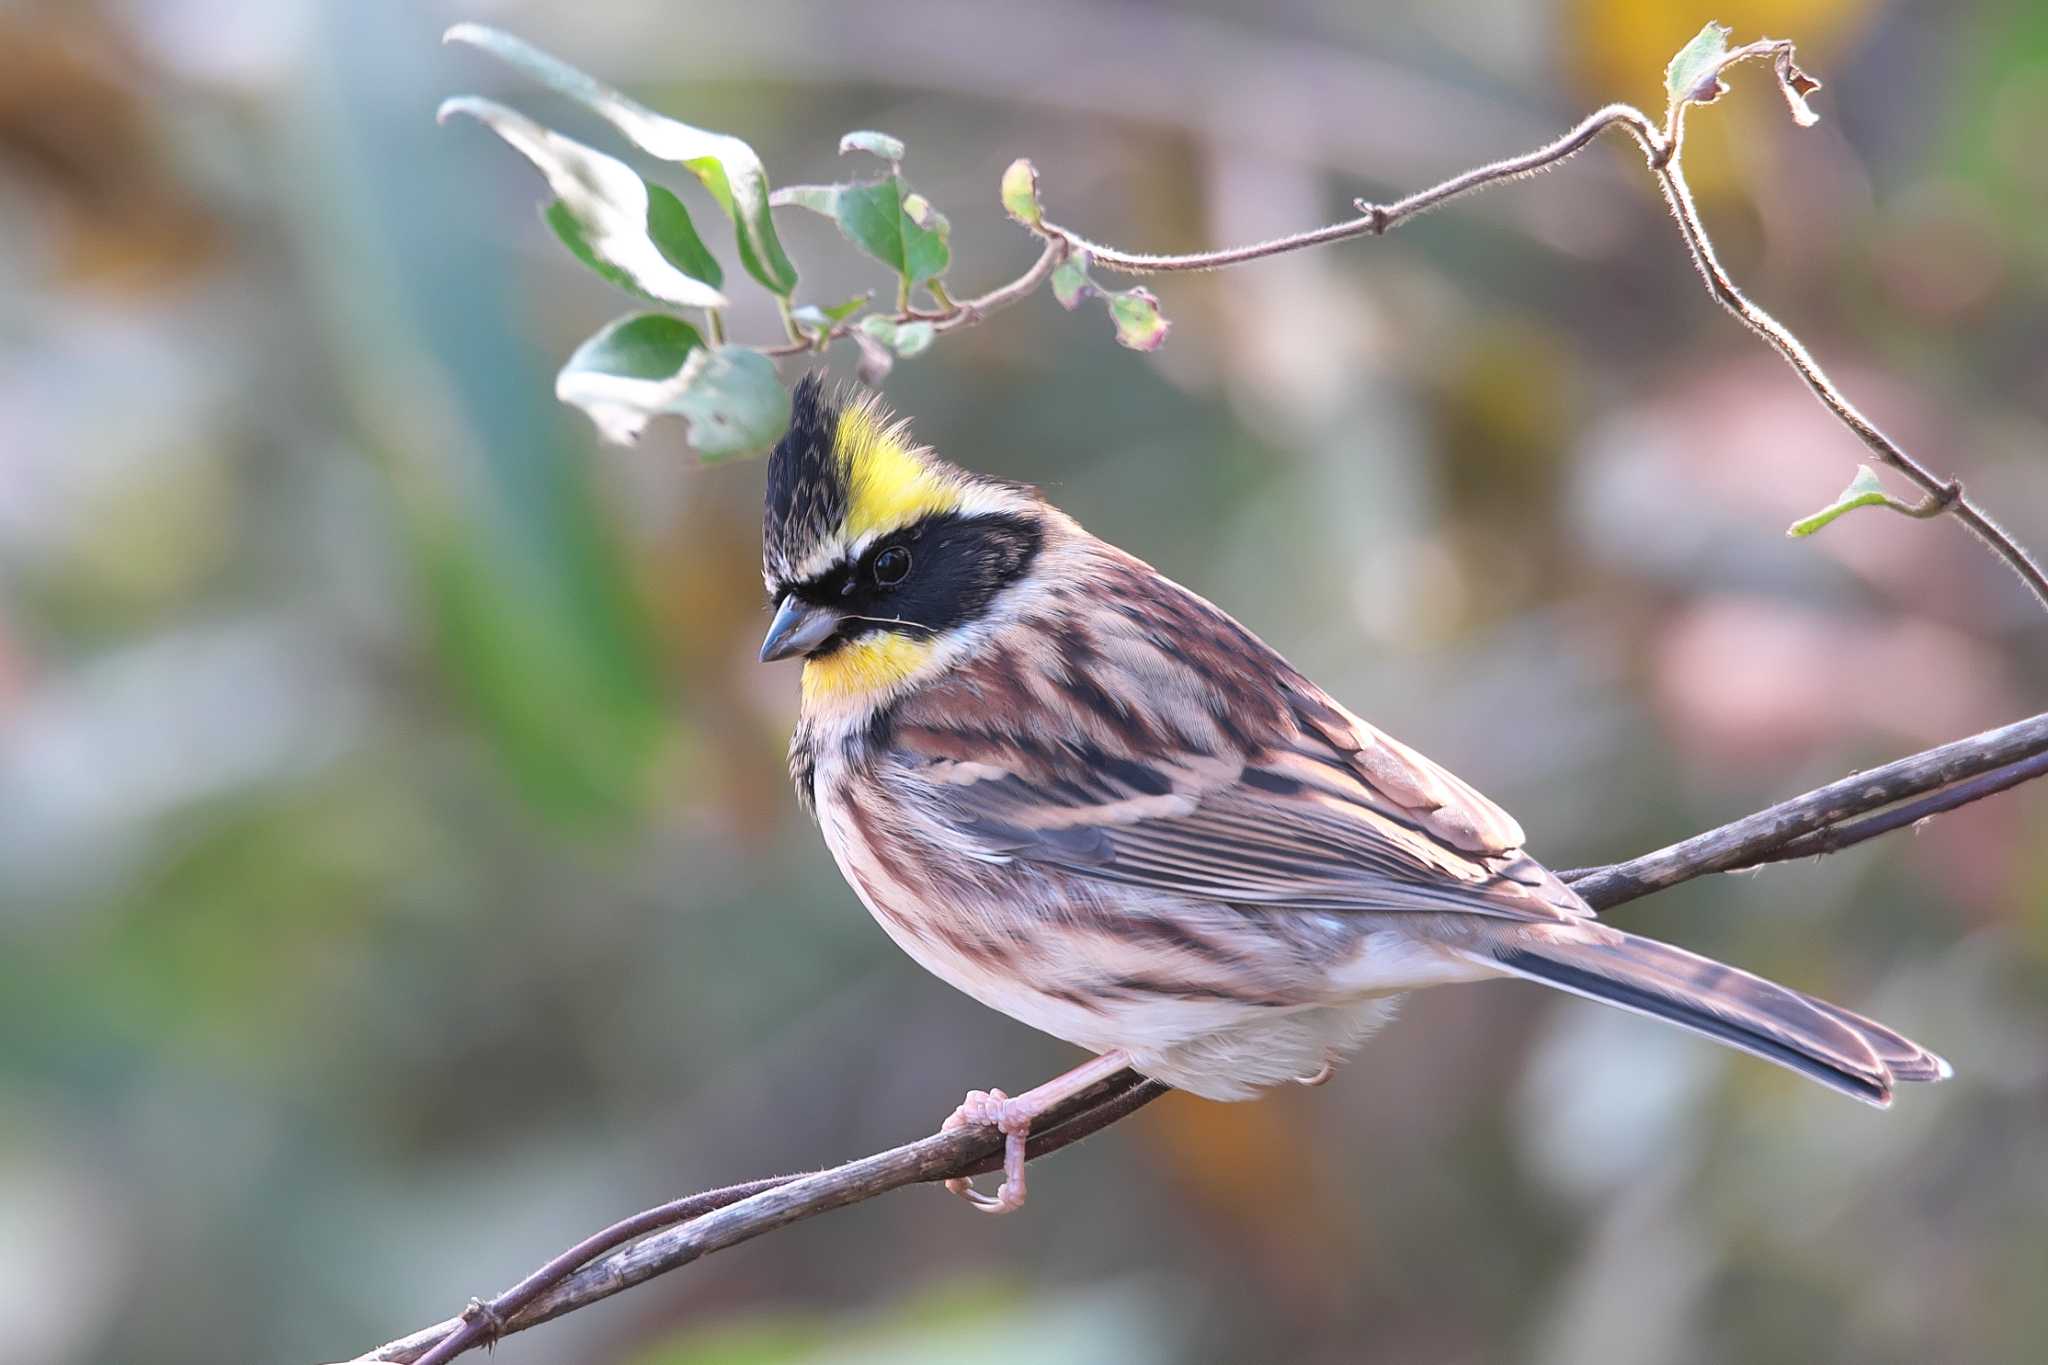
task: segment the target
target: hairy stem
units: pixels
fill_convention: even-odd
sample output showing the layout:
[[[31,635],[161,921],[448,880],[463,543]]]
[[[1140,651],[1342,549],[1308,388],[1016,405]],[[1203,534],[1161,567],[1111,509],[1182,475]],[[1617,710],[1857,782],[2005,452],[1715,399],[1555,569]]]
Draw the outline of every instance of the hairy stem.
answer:
[[[1741,291],[1716,254],[1684,174],[1681,153],[1687,99],[1675,100],[1663,131],[1640,109],[1624,103],[1611,104],[1588,116],[1561,137],[1530,152],[1477,167],[1386,205],[1357,201],[1359,216],[1320,228],[1244,246],[1180,255],[1132,253],[1089,240],[1068,229],[1046,222],[1039,230],[1088,255],[1094,267],[1134,275],[1219,269],[1337,241],[1382,234],[1409,219],[1465,195],[1505,181],[1549,171],[1578,153],[1609,128],[1623,128],[1641,147],[1709,295],[1784,358],[1824,406],[1885,464],[1916,484],[1926,496],[1917,504],[1887,504],[1918,518],[1953,515],[2018,576],[2044,608],[2048,608],[2048,576],[2031,554],[1964,492],[1960,480],[1940,478],[1885,433],[1837,386],[1799,338]],[[1790,44],[1766,39],[1730,52],[1718,69],[1760,58],[1789,61]]]

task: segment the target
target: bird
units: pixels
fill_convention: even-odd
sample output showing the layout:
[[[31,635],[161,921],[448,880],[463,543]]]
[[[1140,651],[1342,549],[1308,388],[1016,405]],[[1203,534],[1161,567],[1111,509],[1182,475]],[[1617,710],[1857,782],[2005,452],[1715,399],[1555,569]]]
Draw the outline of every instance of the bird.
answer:
[[[886,934],[923,968],[982,1003],[1095,1056],[1024,1094],[971,1090],[945,1126],[991,1125],[1004,1137],[1003,1182],[992,1196],[959,1179],[948,1184],[988,1213],[1008,1213],[1025,1203],[1025,1144],[1035,1119],[1125,1068],[1210,1100],[1239,1101],[1286,1082],[1319,1083],[1386,1021],[1402,993],[1437,985],[1517,977],[1658,1019],[1780,1065],[1866,1103],[1887,1108],[1896,1084],[1949,1077],[1947,1062],[1886,1026],[1747,972],[1601,922],[1580,895],[1527,853],[1517,820],[1451,772],[1353,713],[1223,610],[1082,527],[1032,486],[966,470],[925,446],[868,391],[830,387],[814,372],[794,386],[789,425],[766,462],[763,575],[773,613],[760,660],[802,659],[799,710],[789,748],[790,779],[846,881]]]

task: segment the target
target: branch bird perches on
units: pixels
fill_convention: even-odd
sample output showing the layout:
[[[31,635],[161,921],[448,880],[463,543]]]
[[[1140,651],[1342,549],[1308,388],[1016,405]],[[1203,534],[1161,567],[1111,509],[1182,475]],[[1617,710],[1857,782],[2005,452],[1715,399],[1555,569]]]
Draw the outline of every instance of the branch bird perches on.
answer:
[[[969,1128],[938,1134],[829,1169],[759,1179],[690,1195],[643,1211],[586,1238],[490,1301],[477,1300],[463,1313],[390,1342],[355,1360],[438,1365],[507,1334],[527,1330],[738,1243],[905,1186],[989,1173],[1001,1167],[1002,1137],[991,1128]],[[1848,777],[1628,862],[1561,873],[1596,909],[1611,909],[1705,875],[1836,852],[2048,772],[2048,712]],[[1064,1106],[1033,1132],[1027,1156],[1034,1161],[1102,1130],[1167,1092],[1167,1087],[1125,1070]]]

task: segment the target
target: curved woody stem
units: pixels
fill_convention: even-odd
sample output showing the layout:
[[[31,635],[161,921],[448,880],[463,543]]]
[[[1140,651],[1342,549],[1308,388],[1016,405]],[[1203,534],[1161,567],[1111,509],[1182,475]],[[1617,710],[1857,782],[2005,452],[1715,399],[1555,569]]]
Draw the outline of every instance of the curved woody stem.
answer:
[[[1001,1137],[990,1128],[967,1128],[942,1133],[830,1169],[751,1181],[686,1196],[635,1214],[577,1243],[493,1299],[475,1301],[461,1314],[388,1343],[356,1360],[440,1365],[506,1334],[526,1330],[753,1237],[910,1185],[984,1173],[1000,1167]],[[2048,773],[2048,712],[1854,775],[1644,856],[1613,866],[1573,870],[1560,874],[1595,908],[1610,909],[1704,875],[1837,851]],[[1031,1139],[1027,1155],[1034,1161],[1107,1127],[1167,1092],[1167,1087],[1126,1070],[1061,1109]]]
[[[1782,90],[1802,122],[1810,121],[1803,96],[1818,85],[1793,65],[1791,42],[1766,38],[1727,52],[1691,92],[1672,101],[1662,128],[1639,108],[1626,103],[1612,103],[1589,115],[1560,137],[1527,153],[1488,163],[1384,205],[1356,200],[1357,217],[1280,238],[1202,253],[1159,255],[1129,252],[1095,241],[1047,220],[1032,227],[1045,241],[1044,251],[1025,275],[978,298],[921,314],[904,307],[892,321],[931,321],[939,332],[975,325],[993,312],[1028,295],[1068,256],[1085,252],[1090,266],[1133,276],[1221,269],[1336,242],[1381,235],[1412,218],[1494,184],[1552,170],[1584,149],[1610,128],[1621,128],[1640,146],[1703,283],[1714,300],[1781,355],[1822,404],[1881,461],[1917,486],[1923,495],[1916,504],[1889,499],[1882,505],[1918,519],[1952,515],[2015,573],[2044,608],[2048,608],[2048,572],[1952,478],[1942,479],[1890,437],[1841,390],[1799,338],[1739,289],[1712,245],[1682,168],[1682,151],[1687,109],[1720,97],[1722,72],[1747,61],[1770,60]],[[767,350],[774,357],[820,349],[855,329],[842,322],[824,332]]]

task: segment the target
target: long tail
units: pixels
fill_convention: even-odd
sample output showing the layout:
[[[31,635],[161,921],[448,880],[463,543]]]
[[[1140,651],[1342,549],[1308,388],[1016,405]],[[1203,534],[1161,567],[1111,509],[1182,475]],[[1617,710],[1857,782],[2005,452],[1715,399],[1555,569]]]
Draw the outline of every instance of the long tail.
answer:
[[[1742,971],[1654,940],[1591,924],[1582,939],[1575,931],[1504,929],[1472,955],[1511,974],[1670,1022],[1776,1063],[1880,1108],[1889,1106],[1894,1082],[1938,1081],[1952,1074],[1948,1062],[1878,1023]]]

